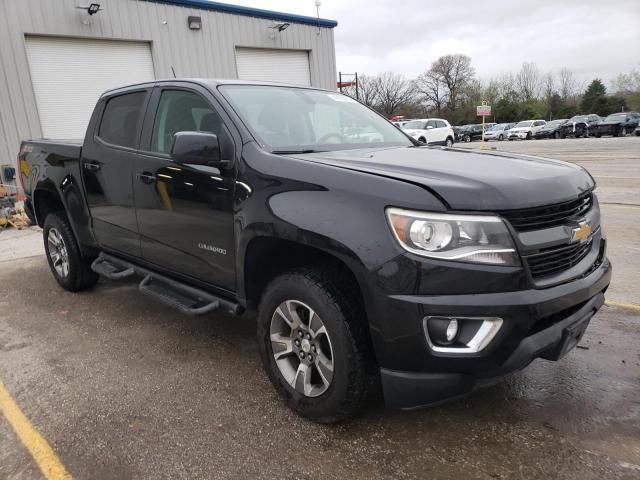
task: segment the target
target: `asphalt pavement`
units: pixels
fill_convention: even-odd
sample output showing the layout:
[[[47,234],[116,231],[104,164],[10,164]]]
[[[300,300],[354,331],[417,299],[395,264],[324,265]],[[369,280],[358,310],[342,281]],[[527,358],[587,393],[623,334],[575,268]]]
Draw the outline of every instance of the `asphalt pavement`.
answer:
[[[608,304],[594,317],[580,346],[559,362],[538,361],[494,386],[442,406],[411,412],[387,412],[379,401],[373,401],[361,418],[336,426],[323,426],[308,422],[291,412],[279,399],[262,370],[255,339],[255,320],[219,314],[193,318],[169,309],[138,293],[133,284],[103,281],[92,291],[75,294],[62,291],[56,284],[30,230],[22,231],[28,248],[21,249],[19,233],[12,240],[0,235],[4,261],[0,261],[0,381],[70,474],[79,479],[173,478],[391,479],[593,479],[640,479],[640,292],[638,285],[640,239],[640,138],[620,138],[495,142],[495,148],[570,160],[586,166],[596,177],[614,272],[613,284],[607,293]],[[8,422],[0,414],[0,479],[43,478],[39,467]],[[474,143],[463,148],[479,148]]]

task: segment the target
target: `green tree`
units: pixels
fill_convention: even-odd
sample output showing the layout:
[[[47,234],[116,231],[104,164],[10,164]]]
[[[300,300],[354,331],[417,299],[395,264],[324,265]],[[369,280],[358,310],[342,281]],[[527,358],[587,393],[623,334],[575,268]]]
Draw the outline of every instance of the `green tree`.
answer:
[[[584,93],[582,101],[580,106],[582,113],[587,114],[594,113],[597,102],[600,106],[602,101],[603,100],[599,100],[606,96],[606,87],[600,79],[594,79],[589,85]]]

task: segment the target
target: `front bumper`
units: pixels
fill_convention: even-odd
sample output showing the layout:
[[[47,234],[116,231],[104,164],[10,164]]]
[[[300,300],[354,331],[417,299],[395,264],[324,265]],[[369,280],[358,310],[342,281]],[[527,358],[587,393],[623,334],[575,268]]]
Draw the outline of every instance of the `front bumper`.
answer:
[[[532,135],[531,134],[530,132],[513,132],[509,134],[508,138],[513,139],[513,138],[520,139],[526,139],[528,135]]]
[[[587,276],[555,287],[511,292],[470,295],[420,297],[406,297],[401,300],[420,304],[423,313],[438,315],[467,315],[471,313],[478,316],[495,315],[505,319],[505,323],[493,342],[484,351],[468,356],[430,353],[436,358],[425,371],[404,371],[383,366],[380,370],[382,387],[387,406],[391,408],[410,409],[431,405],[464,395],[482,386],[493,383],[504,375],[522,369],[537,357],[557,361],[579,342],[591,318],[604,303],[604,294],[611,280],[611,263],[605,258],[599,266]]]

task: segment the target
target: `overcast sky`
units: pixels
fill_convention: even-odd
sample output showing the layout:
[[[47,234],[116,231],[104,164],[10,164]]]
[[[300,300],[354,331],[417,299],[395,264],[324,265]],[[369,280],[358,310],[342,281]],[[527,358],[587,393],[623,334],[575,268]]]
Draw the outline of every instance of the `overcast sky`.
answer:
[[[413,77],[425,70],[440,54],[463,53],[470,56],[479,77],[485,80],[501,73],[518,70],[524,61],[535,62],[542,72],[556,71],[564,67],[573,70],[582,82],[598,77],[607,83],[618,74],[640,67],[640,0],[486,0],[482,1],[410,0],[321,0],[320,17],[338,20],[335,37],[338,70],[343,72],[376,73],[392,71]],[[315,0],[231,0],[224,2],[311,16],[316,16]]]

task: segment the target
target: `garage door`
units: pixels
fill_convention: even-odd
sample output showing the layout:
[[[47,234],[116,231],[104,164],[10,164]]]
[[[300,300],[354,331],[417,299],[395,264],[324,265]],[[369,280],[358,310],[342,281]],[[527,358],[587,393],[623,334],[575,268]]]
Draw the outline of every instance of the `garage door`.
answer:
[[[32,81],[44,138],[82,138],[99,95],[107,89],[132,83],[154,80],[154,74],[149,43],[76,39],[66,39],[46,37],[26,37],[26,46]]]
[[[238,78],[245,80],[255,80],[288,83],[304,85],[311,85],[308,51],[304,50],[255,49],[247,48],[236,48],[236,59]]]

